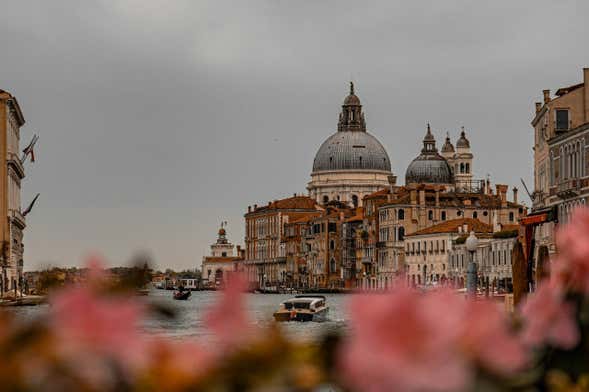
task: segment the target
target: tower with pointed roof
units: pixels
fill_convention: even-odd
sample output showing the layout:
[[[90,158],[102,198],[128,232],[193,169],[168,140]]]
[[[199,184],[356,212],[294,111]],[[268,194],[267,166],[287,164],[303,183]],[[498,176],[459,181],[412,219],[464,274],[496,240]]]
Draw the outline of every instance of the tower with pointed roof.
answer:
[[[472,172],[473,155],[470,148],[470,142],[466,137],[466,133],[464,128],[462,126],[460,136],[456,143],[456,150],[453,161],[454,174],[457,188],[463,188],[467,189],[471,187],[473,177]]]
[[[310,197],[322,205],[334,200],[342,202],[352,206],[360,206],[363,197],[389,185],[389,176],[392,176],[390,160],[386,150],[378,140],[366,130],[366,122],[359,97],[355,93],[354,85],[351,81],[349,94],[344,100],[338,121],[337,131],[328,138],[321,146],[314,159],[310,182],[307,187]]]

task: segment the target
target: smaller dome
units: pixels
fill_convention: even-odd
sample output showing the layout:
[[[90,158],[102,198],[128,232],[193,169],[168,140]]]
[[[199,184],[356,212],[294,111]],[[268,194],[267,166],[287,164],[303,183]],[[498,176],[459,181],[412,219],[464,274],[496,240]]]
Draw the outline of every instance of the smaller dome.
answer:
[[[218,235],[221,236],[225,236],[226,234],[226,230],[224,228],[220,228],[218,232]]]
[[[457,148],[470,148],[470,144],[469,140],[465,137],[465,132],[463,127],[459,138],[456,145]]]
[[[449,135],[447,134],[444,145],[443,145],[441,150],[443,154],[444,153],[455,152],[454,146],[452,144]]]
[[[428,123],[427,132],[423,140],[423,148],[420,155],[411,162],[406,171],[405,180],[406,185],[413,183],[424,184],[422,183],[449,184],[453,183],[453,176],[452,171],[446,159],[439,154],[435,145],[435,140]]]

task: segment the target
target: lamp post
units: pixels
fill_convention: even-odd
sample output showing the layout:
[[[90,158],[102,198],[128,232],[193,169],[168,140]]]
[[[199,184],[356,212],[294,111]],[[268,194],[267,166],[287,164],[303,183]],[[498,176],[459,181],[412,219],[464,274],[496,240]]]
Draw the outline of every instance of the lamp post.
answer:
[[[468,251],[470,252],[471,256],[467,269],[467,293],[470,298],[474,298],[476,296],[477,286],[477,266],[474,260],[474,255],[477,249],[479,240],[475,235],[474,231],[471,231],[469,236],[466,240],[465,244]]]

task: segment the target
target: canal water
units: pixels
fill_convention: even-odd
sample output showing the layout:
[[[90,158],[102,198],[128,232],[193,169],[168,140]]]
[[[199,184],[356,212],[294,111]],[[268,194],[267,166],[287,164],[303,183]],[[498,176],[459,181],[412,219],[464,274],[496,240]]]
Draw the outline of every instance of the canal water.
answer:
[[[207,312],[217,301],[222,292],[208,291],[194,291],[188,301],[177,301],[172,299],[173,291],[157,290],[152,290],[148,296],[138,297],[138,300],[160,304],[175,310],[176,317],[170,319],[162,316],[151,315],[146,318],[142,326],[147,333],[163,335],[175,339],[197,338],[207,340],[212,337],[212,333],[206,328],[205,319]],[[309,322],[288,322],[279,324],[285,334],[291,338],[303,341],[312,342],[317,341],[319,337],[329,332],[345,329],[347,301],[351,295],[339,294],[326,294],[327,302],[329,309],[328,321],[319,323]],[[252,324],[259,326],[264,326],[274,322],[272,315],[281,302],[292,297],[292,295],[272,294],[246,294],[246,308]],[[48,311],[47,305],[32,307],[7,308],[23,319],[33,318]]]
[[[206,327],[204,322],[207,312],[216,302],[222,292],[208,291],[194,291],[188,301],[177,301],[172,299],[172,291],[158,290],[153,290],[148,297],[142,297],[146,300],[154,301],[171,307],[176,310],[176,318],[172,319],[158,318],[148,318],[145,323],[145,328],[148,332],[160,334],[179,339],[190,337],[208,337],[211,333]],[[351,296],[342,294],[326,294],[329,311],[328,320],[320,323],[310,322],[294,322],[280,323],[280,326],[289,337],[305,341],[314,341],[327,332],[334,331],[345,327],[347,300]],[[263,326],[274,322],[272,314],[279,306],[281,302],[292,297],[294,295],[270,294],[246,294],[246,308],[252,324]]]

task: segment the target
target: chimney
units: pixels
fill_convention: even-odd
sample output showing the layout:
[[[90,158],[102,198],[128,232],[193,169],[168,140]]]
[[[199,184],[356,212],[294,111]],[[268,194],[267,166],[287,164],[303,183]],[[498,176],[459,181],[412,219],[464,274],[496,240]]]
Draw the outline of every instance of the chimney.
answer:
[[[501,201],[501,207],[504,208],[507,206],[507,198],[506,194],[508,189],[508,185],[496,184],[496,188],[497,194],[500,197]]]
[[[420,206],[425,206],[425,191],[423,188],[419,190],[419,202]]]
[[[535,102],[535,106],[536,114],[539,113],[542,107],[542,103],[540,102]]]
[[[517,187],[514,187],[513,190],[513,201],[516,205],[518,202],[518,191]]]
[[[397,176],[393,175],[389,175],[391,176],[388,176],[389,188],[390,193],[392,194],[394,191],[395,185],[396,187]]]
[[[589,68],[583,68],[584,82],[584,91],[585,115],[585,119],[584,117],[585,122],[589,122]]]
[[[543,89],[544,104],[545,104],[549,103],[551,99],[550,98],[550,91],[549,89],[545,89],[544,91]]]
[[[410,194],[410,200],[412,205],[416,205],[417,203],[417,191],[415,189],[411,189]]]

